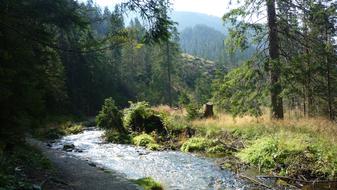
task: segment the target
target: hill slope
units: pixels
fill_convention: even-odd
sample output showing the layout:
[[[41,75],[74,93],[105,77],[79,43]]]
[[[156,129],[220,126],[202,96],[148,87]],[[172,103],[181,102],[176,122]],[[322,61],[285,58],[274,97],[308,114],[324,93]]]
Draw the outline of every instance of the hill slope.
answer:
[[[189,27],[193,27],[197,25],[205,25],[209,27],[224,33],[227,31],[227,25],[224,25],[222,19],[219,17],[209,15],[200,13],[190,12],[173,11],[171,16],[174,21],[179,23],[178,24],[178,28],[177,26],[179,32],[183,31],[184,29]]]

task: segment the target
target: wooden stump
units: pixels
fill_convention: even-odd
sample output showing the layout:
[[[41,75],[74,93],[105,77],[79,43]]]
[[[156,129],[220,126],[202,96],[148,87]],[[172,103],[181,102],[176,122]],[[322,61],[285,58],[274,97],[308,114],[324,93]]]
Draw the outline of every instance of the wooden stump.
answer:
[[[205,104],[205,108],[203,116],[205,118],[213,117],[214,115],[213,108],[213,104],[209,102]]]

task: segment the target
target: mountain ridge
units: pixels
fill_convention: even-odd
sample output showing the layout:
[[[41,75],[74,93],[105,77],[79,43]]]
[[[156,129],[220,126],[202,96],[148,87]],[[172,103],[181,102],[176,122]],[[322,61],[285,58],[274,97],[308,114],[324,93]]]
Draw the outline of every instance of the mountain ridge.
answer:
[[[173,11],[170,16],[172,20],[178,23],[177,28],[179,32],[180,32],[187,28],[196,26],[197,25],[205,25],[207,26],[223,33],[227,33],[228,24],[224,24],[224,23],[220,17],[209,15],[202,13],[195,12],[179,11]]]

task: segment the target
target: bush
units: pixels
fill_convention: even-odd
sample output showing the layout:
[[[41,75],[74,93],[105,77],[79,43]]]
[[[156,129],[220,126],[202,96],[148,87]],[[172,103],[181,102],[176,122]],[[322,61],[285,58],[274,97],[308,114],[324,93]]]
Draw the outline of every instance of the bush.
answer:
[[[182,145],[181,150],[181,151],[186,152],[202,151],[206,151],[209,146],[211,146],[211,141],[205,138],[199,137],[194,137],[189,139]]]
[[[160,145],[158,145],[153,137],[147,134],[143,133],[143,134],[136,136],[132,139],[132,143],[135,145],[139,146],[143,146],[150,150],[156,150],[160,149]]]
[[[153,137],[147,134],[140,134],[142,135],[135,136],[132,140],[133,144],[137,145],[138,146],[145,146],[145,148],[148,144],[152,144],[156,143],[156,142]]]
[[[63,130],[66,135],[73,134],[77,134],[83,132],[84,128],[81,124],[74,124],[71,126],[63,129]]]
[[[122,144],[129,144],[131,143],[131,139],[130,135],[129,135],[125,133],[121,133],[111,130],[106,130],[104,133],[103,137],[105,140],[106,141],[111,143]]]
[[[164,189],[161,184],[155,181],[151,178],[149,177],[145,177],[147,178],[143,178],[136,180],[133,181],[140,186],[145,190],[162,190]]]
[[[130,130],[131,131],[141,133],[141,132],[150,133],[155,131],[158,134],[162,135],[166,135],[167,131],[165,126],[163,117],[160,113],[155,111],[151,108],[147,102],[142,102],[134,103],[130,102],[130,107],[124,110],[124,115],[123,120],[124,126]]]
[[[115,104],[112,98],[109,98],[105,100],[104,105],[103,105],[101,110],[97,116],[96,119],[97,126],[101,128],[106,129],[114,130],[120,132],[125,132],[125,129],[123,128],[122,121],[122,114],[118,109]]]
[[[223,145],[216,145],[214,146],[213,146],[207,149],[207,153],[213,154],[226,153],[227,151],[226,147]]]
[[[201,117],[201,114],[199,113],[199,109],[198,105],[194,103],[190,103],[186,108],[187,113],[187,117],[190,121],[191,120],[197,119]]]
[[[307,151],[308,145],[308,137],[305,135],[294,135],[281,132],[275,136],[269,137],[264,137],[254,141],[251,145],[244,149],[240,151],[237,155],[243,161],[259,167],[262,171],[266,171],[274,169],[278,166],[283,166],[282,170],[286,170],[288,166],[296,162],[295,158],[299,158],[298,155],[305,155]]]
[[[153,151],[160,150],[161,150],[161,146],[159,144],[153,143],[151,143],[147,145],[146,148]]]

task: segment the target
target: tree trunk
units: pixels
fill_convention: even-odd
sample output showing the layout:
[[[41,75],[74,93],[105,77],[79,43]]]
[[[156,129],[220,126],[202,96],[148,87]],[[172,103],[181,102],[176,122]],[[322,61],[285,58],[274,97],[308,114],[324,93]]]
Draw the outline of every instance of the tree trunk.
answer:
[[[333,112],[332,103],[333,99],[332,101],[331,84],[331,68],[328,55],[329,52],[326,52],[325,59],[327,70],[327,88],[328,100],[328,104],[329,118],[330,120],[334,120],[334,116]],[[329,42],[328,28],[327,30],[326,28],[326,46],[328,46]]]
[[[211,103],[206,103],[205,106],[205,108],[203,116],[205,118],[209,118],[214,116],[213,108],[213,104]]]
[[[270,60],[271,60],[269,64],[270,74],[270,82],[271,88],[270,86],[271,102],[272,111],[271,113],[272,118],[277,119],[282,119],[284,118],[282,97],[280,95],[282,91],[282,87],[279,80],[281,71],[279,59],[280,57],[279,47],[278,32],[276,16],[275,0],[267,0],[268,25],[269,29],[269,52]]]
[[[168,85],[167,89],[168,93],[168,97],[169,105],[172,106],[172,102],[171,87],[171,61],[170,50],[170,46],[169,41],[166,42],[167,64],[167,69],[168,81]]]

